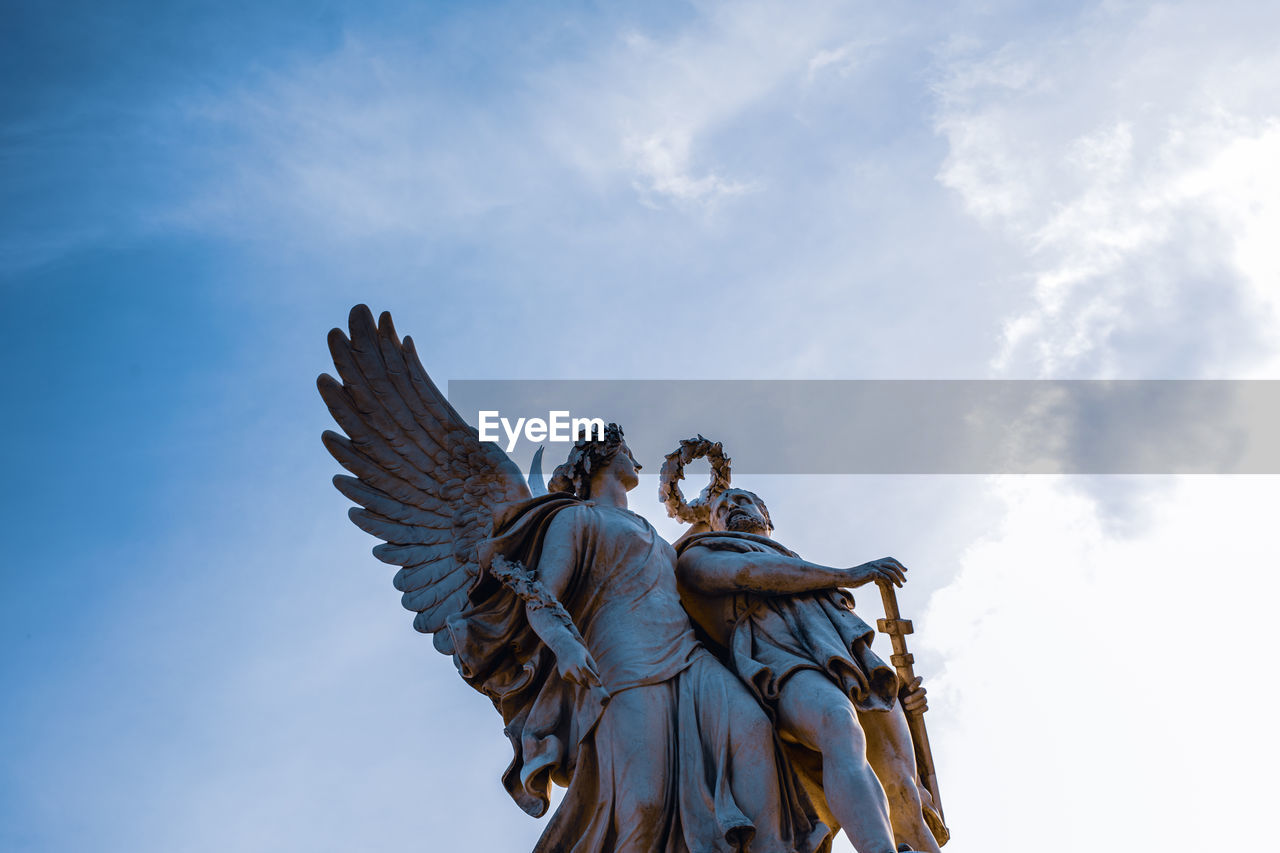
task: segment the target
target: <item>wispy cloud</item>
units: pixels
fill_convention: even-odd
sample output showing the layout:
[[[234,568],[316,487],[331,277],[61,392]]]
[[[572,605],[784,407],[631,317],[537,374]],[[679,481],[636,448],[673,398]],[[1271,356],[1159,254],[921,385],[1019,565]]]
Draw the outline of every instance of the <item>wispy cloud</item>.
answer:
[[[1058,27],[1004,41],[954,39],[938,49],[935,126],[948,148],[937,175],[984,228],[1008,240],[1010,280],[1024,295],[1004,309],[1003,332],[990,361],[995,373],[1014,376],[1139,378],[1276,377],[1280,248],[1274,239],[1280,207],[1280,96],[1271,82],[1280,70],[1275,50],[1276,10],[1243,3],[1210,8],[1186,3],[1154,6],[1100,4]],[[1280,758],[1280,743],[1271,737],[1222,744],[1193,736],[1191,773],[1177,744],[1186,732],[1204,732],[1203,699],[1223,685],[1251,682],[1251,662],[1232,654],[1239,646],[1266,647],[1254,601],[1275,596],[1275,546],[1256,512],[1277,500],[1275,478],[1170,478],[992,479],[984,491],[1007,502],[999,528],[979,537],[959,556],[959,573],[936,591],[917,630],[941,663],[935,694],[952,715],[938,720],[942,762],[957,768],[986,764],[993,779],[1033,778],[1033,787],[960,784],[949,803],[985,828],[982,849],[1017,850],[1031,837],[1041,849],[1060,851],[1141,846],[1180,851],[1222,843],[1221,814],[1238,813],[1250,832],[1260,831],[1263,801],[1217,780],[1255,777],[1247,764]],[[1230,642],[1199,632],[1198,616],[1223,610],[1237,614]],[[1068,802],[1076,817],[1063,821],[1053,815]],[[1173,824],[1143,816],[1177,813]],[[958,838],[956,852],[980,847]]]
[[[751,184],[723,178],[713,173],[694,176],[690,170],[692,141],[681,132],[668,131],[645,137],[631,136],[624,137],[623,148],[636,174],[633,184],[644,204],[656,206],[664,199],[678,203],[707,204],[750,191]]]
[[[848,40],[851,21],[828,3],[789,3],[703,4],[672,37],[657,38],[631,26],[584,45],[569,58],[516,56],[512,66],[491,70],[501,80],[471,92],[443,89],[437,84],[439,59],[400,40],[377,43],[350,34],[332,53],[263,75],[249,87],[190,104],[193,116],[232,144],[222,150],[225,187],[199,200],[188,213],[233,219],[247,206],[250,219],[271,211],[347,237],[435,229],[460,218],[469,220],[536,198],[631,190],[635,203],[696,213],[760,189],[767,178],[724,157],[736,124],[784,92],[793,92],[817,72],[848,74],[870,40]]]
[[[1277,254],[1258,236],[1275,225],[1280,186],[1275,164],[1280,157],[1280,97],[1270,82],[1280,70],[1273,43],[1255,34],[1277,26],[1259,7],[1244,3],[1229,9],[1166,5],[1141,14],[1103,8],[1054,41],[1027,40],[945,59],[938,81],[938,128],[950,146],[938,178],[957,193],[974,216],[1009,235],[1025,251],[1032,304],[1006,320],[1004,345],[993,362],[999,372],[1054,376],[1265,375],[1258,367],[1263,321],[1277,322]],[[1222,16],[1246,25],[1206,44],[1204,30],[1220,28]]]

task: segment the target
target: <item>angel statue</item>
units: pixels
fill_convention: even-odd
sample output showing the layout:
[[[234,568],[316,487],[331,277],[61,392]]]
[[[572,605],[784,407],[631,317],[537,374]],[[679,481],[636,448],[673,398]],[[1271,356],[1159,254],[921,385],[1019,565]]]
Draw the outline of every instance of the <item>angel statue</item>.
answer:
[[[919,678],[900,686],[898,674],[869,647],[875,631],[853,611],[853,598],[845,589],[873,582],[901,586],[907,569],[890,557],[847,568],[832,568],[808,562],[773,539],[772,521],[765,503],[752,492],[730,487],[729,461],[720,445],[698,435],[667,456],[658,493],[672,516],[695,525],[677,541],[679,589],[685,606],[709,643],[768,709],[788,747],[788,754],[822,819],[831,827],[842,827],[859,853],[892,853],[899,850],[938,851],[949,835],[930,794],[920,783],[911,731],[903,708],[917,716],[927,707]],[[686,504],[678,486],[685,463],[705,456],[712,464],[712,481],[697,500]]]
[[[515,753],[502,781],[517,805],[536,818],[547,813],[552,782],[568,789],[535,848],[540,853],[809,853],[830,846],[829,833],[786,768],[770,720],[745,686],[699,643],[676,590],[676,552],[645,519],[626,508],[639,468],[617,425],[609,425],[602,440],[581,438],[554,473],[549,492],[535,497],[514,463],[493,443],[481,442],[430,380],[409,337],[401,342],[386,312],[377,324],[363,304],[350,312],[350,337],[334,328],[328,340],[340,381],[324,374],[317,380],[322,397],[348,437],[326,431],[323,443],[352,476],[335,476],[335,486],[359,506],[349,510],[354,524],[385,541],[373,549],[378,559],[400,567],[394,581],[418,631],[433,634],[435,649],[452,657],[463,680],[492,699]]]

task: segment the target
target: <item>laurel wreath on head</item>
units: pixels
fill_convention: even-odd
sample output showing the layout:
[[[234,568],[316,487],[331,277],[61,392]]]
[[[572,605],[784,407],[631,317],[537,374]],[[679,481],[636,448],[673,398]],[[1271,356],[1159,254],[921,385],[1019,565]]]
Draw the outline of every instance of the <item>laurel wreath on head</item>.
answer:
[[[721,442],[713,442],[699,434],[696,438],[681,440],[679,448],[666,455],[660,474],[659,499],[665,506],[669,516],[686,523],[708,522],[711,502],[730,487],[731,473],[731,459],[725,455]],[[706,457],[711,467],[711,478],[697,499],[687,503],[678,484],[684,477],[684,468],[689,462]]]

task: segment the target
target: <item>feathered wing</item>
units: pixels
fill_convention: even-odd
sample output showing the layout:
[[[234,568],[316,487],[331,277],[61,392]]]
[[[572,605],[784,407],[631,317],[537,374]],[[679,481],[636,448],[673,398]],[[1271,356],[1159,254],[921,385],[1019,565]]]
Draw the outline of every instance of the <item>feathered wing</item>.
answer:
[[[348,512],[355,525],[385,541],[372,550],[381,561],[401,567],[393,579],[406,609],[416,612],[414,628],[433,635],[436,648],[447,655],[455,651],[448,631],[443,630],[448,618],[466,608],[468,588],[479,571],[477,545],[491,534],[496,509],[532,496],[518,467],[493,443],[480,441],[477,432],[462,419],[432,381],[419,360],[411,338],[398,339],[390,314],[384,311],[376,325],[368,306],[358,304],[350,313],[350,338],[335,327],[327,338],[340,381],[324,373],[318,380],[319,391],[346,436],[326,430],[323,442],[340,464],[355,476],[335,476],[335,487],[358,505]]]

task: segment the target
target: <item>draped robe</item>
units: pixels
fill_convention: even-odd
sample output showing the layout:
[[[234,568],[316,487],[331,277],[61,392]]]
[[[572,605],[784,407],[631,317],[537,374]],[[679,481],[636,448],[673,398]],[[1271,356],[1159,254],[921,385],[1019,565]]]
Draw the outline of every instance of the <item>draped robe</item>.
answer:
[[[712,640],[724,648],[727,662],[766,707],[774,707],[782,684],[796,671],[807,669],[820,671],[833,681],[860,711],[884,711],[894,706],[899,685],[895,670],[869,648],[876,632],[855,613],[853,596],[841,588],[794,594],[735,593],[711,597],[682,587],[684,604]],[[678,543],[680,555],[695,547],[738,553],[775,553],[794,558],[799,556],[770,538],[750,533],[728,531],[693,534]]]
[[[515,756],[503,779],[509,794],[531,815],[546,813],[551,781],[569,788],[537,846],[536,853],[729,853],[749,850],[762,820],[734,797],[733,772],[787,766],[765,714],[740,682],[698,642],[675,585],[675,551],[640,515],[554,493],[516,506],[497,522],[495,535],[481,550],[481,572],[470,592],[472,606],[449,621],[459,671],[470,684],[490,696],[503,717]],[[570,579],[559,599],[579,630],[611,697],[604,705],[595,693],[559,678],[552,653],[530,628],[522,601],[486,570],[495,555],[519,561],[536,575],[548,531],[555,520],[569,525],[572,547]],[[828,845],[827,833],[789,771],[779,773],[782,801],[773,804],[785,849],[808,853]]]

